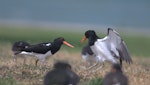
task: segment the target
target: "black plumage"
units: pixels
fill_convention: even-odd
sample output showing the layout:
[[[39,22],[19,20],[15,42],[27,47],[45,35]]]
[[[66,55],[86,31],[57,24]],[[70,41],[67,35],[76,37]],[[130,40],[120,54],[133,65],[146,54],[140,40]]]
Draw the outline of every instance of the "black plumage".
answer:
[[[82,55],[87,55],[85,54],[92,55],[94,54],[89,45],[87,45],[83,47],[82,50]]]
[[[123,73],[120,65],[118,64],[113,64],[111,71],[111,72],[106,75],[103,80],[102,85],[128,85],[128,79],[124,73]]]
[[[71,65],[67,64],[69,63],[62,62],[58,62],[54,65],[54,69],[47,73],[44,78],[44,85],[77,85],[79,83],[80,79],[78,75],[74,72],[71,70]]]
[[[30,44],[24,41],[17,41],[19,42],[15,42],[12,47],[12,52],[13,50],[14,55],[16,55],[20,53],[22,49],[30,46]]]
[[[61,37],[57,38],[52,42],[41,43],[37,44],[31,45],[26,42],[22,41],[16,42],[13,44],[12,50],[16,56],[18,54],[28,55],[32,55],[37,57],[38,59],[36,62],[39,60],[43,61],[44,62],[45,62],[45,58],[54,54],[60,49],[62,44],[64,44],[68,46],[73,48],[73,46],[65,41],[65,39]]]
[[[25,42],[21,41],[20,42],[16,42],[13,46],[13,49],[11,50],[16,51],[20,51],[31,52],[35,53],[44,54],[48,52],[49,51],[51,51],[52,54],[56,53],[60,48],[63,43],[64,39],[65,38],[59,38],[55,39],[51,44],[51,42],[43,43],[41,43],[33,45],[30,45]],[[18,48],[20,49],[17,49]]]

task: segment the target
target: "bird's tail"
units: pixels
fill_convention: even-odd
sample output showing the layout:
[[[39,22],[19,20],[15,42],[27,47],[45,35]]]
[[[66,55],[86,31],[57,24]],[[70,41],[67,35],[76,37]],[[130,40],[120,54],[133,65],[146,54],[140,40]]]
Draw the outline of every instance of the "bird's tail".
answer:
[[[29,43],[28,43],[24,41],[17,41],[19,42],[15,42],[12,47],[12,50],[15,55],[19,54],[22,50],[23,49],[29,46]]]

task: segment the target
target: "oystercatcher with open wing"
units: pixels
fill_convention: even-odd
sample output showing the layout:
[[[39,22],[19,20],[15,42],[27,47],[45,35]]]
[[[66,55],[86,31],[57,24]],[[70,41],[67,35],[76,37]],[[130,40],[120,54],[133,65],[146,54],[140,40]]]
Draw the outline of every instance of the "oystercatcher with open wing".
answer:
[[[98,63],[98,61],[102,63],[103,64],[102,66],[103,68],[104,64],[105,60],[110,61],[112,63],[117,63],[116,59],[114,58],[118,58],[120,61],[121,66],[122,64],[122,60],[124,60],[128,63],[130,63],[128,64],[132,63],[132,60],[129,53],[126,45],[122,38],[120,37],[119,33],[117,33],[114,29],[110,28],[108,28],[108,32],[106,37],[102,38],[102,39],[97,36],[94,30],[89,30],[85,32],[85,36],[82,38],[81,43],[84,43],[87,38],[88,40],[88,44],[92,50],[94,54],[95,54],[98,59],[97,63],[89,68],[89,69],[97,65]]]

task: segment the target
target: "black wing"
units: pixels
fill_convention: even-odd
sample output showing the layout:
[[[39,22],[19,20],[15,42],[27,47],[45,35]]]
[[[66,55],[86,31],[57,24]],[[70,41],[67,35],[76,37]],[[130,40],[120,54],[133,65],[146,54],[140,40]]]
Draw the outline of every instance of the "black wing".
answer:
[[[22,51],[31,52],[43,54],[48,53],[46,52],[50,51],[51,47],[51,43],[50,42],[48,43],[42,43],[34,45],[30,45],[29,47],[22,49]]]
[[[15,56],[16,55],[18,54],[22,51],[20,50],[30,46],[30,44],[24,41],[17,41],[19,42],[15,42],[12,47],[12,50]]]
[[[89,45],[88,45],[82,48],[82,54],[85,55],[87,54],[92,55],[94,54]]]
[[[24,41],[17,41],[19,42],[15,42],[12,47],[12,51],[19,51],[23,48],[30,46],[29,43],[28,43]]]

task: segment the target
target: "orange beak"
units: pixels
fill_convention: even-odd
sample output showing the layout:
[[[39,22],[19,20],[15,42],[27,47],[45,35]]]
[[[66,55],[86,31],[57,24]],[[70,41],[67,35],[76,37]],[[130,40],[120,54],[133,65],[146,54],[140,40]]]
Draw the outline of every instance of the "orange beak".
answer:
[[[74,48],[74,46],[65,41],[63,41],[63,45],[64,44],[72,48]]]
[[[83,44],[86,40],[87,39],[85,35],[82,39],[80,44]]]

